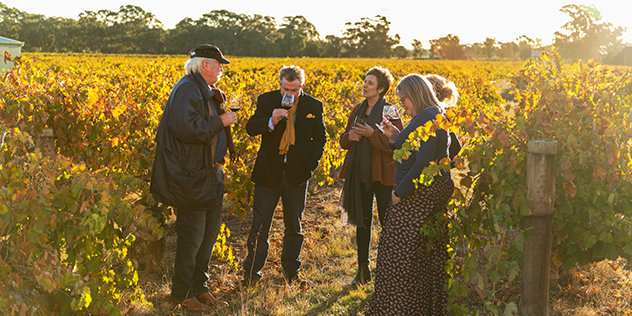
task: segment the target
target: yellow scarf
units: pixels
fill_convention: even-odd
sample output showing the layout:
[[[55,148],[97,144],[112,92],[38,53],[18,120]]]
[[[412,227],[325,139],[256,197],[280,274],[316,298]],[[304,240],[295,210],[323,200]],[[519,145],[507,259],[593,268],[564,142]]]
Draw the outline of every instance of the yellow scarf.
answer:
[[[293,122],[295,111],[296,113],[299,98],[296,99],[292,107],[288,111],[288,118],[286,122],[286,128],[280,142],[279,149],[279,155],[283,155],[287,154],[290,146],[295,144],[295,133],[294,120]]]

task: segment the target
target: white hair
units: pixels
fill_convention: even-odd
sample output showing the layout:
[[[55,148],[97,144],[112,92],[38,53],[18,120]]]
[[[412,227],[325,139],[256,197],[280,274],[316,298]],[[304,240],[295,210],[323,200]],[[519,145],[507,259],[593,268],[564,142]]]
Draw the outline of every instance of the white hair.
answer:
[[[204,62],[209,62],[210,65],[213,70],[215,67],[215,63],[211,62],[215,59],[211,58],[195,57],[197,58],[192,58],[186,61],[185,66],[184,64],[185,74],[189,75],[193,73],[201,73],[203,69],[203,66]]]

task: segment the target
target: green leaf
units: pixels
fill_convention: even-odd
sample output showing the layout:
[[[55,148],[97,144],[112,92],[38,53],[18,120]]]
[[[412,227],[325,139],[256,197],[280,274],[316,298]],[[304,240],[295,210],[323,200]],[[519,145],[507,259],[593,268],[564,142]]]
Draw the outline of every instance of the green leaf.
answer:
[[[515,302],[509,302],[506,306],[504,312],[503,311],[503,316],[510,316],[517,315],[518,311],[518,310],[517,306]]]
[[[493,282],[497,282],[500,281],[501,277],[501,276],[496,270],[492,270],[494,271],[491,271],[490,278]]]
[[[512,262],[509,267],[508,274],[508,281],[511,282],[518,276],[519,272],[519,267],[517,263],[516,262]]]
[[[484,279],[481,277],[480,276],[477,283],[477,287],[481,290],[485,290],[485,286]]]

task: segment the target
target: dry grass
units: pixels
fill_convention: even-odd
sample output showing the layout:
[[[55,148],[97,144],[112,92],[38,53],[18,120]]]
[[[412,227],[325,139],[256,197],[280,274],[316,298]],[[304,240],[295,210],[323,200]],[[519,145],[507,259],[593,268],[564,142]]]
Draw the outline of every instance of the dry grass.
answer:
[[[360,315],[367,308],[372,290],[372,284],[357,288],[351,287],[351,281],[355,275],[356,265],[355,226],[340,226],[340,211],[336,208],[340,187],[331,187],[318,190],[309,196],[303,220],[303,227],[305,238],[301,255],[302,265],[300,277],[306,282],[289,285],[283,277],[280,259],[282,249],[283,225],[281,205],[277,206],[270,234],[270,249],[268,259],[263,271],[264,277],[261,282],[253,287],[244,287],[240,285],[242,271],[233,271],[220,262],[212,261],[210,267],[210,287],[214,295],[229,302],[230,307],[217,310],[214,315]],[[147,298],[154,307],[143,309],[133,306],[124,306],[124,315],[187,315],[187,313],[169,304],[169,297],[175,250],[176,238],[171,222],[166,231],[166,245],[164,257],[153,269],[154,273],[142,273],[140,279]],[[231,236],[226,243],[232,246],[237,260],[241,263],[247,254],[246,243],[251,218],[242,219],[232,215],[226,215],[223,220],[231,231]],[[373,235],[373,249],[377,249],[377,239],[380,228],[377,222]],[[375,261],[376,251],[372,251],[372,260]]]
[[[210,287],[215,296],[230,302],[230,307],[216,310],[214,314],[222,316],[227,315],[360,315],[367,310],[373,287],[372,283],[356,289],[350,285],[356,270],[355,226],[340,226],[340,212],[337,208],[340,185],[322,189],[310,195],[303,220],[305,240],[301,254],[302,266],[301,277],[306,281],[302,284],[288,285],[283,278],[280,260],[283,229],[282,213],[279,206],[276,211],[270,235],[270,250],[262,282],[253,287],[245,288],[240,286],[242,271],[233,271],[220,261],[212,261],[210,268]],[[632,289],[628,264],[623,258],[615,261],[606,260],[596,264],[576,268],[560,275],[560,279],[551,285],[551,315],[619,315],[632,314]],[[176,237],[171,226],[167,230],[165,254],[151,269],[151,273],[141,273],[141,284],[149,301],[153,303],[153,307],[143,309],[138,306],[122,306],[123,315],[187,315],[187,313],[169,303],[169,297],[175,250]],[[226,215],[223,220],[232,232],[227,242],[231,246],[239,263],[246,257],[246,241],[251,218],[242,219],[232,215]],[[376,220],[373,236],[371,256],[373,270],[374,267],[380,227]],[[503,301],[519,301],[519,284],[516,288],[498,292],[507,294]],[[480,305],[480,300],[472,300],[469,305],[474,307]],[[481,315],[487,315],[480,308]]]
[[[614,261],[606,260],[596,263],[572,269],[561,276],[559,284],[551,286],[551,315],[628,315],[632,314],[632,277],[628,263],[625,259],[620,258]]]

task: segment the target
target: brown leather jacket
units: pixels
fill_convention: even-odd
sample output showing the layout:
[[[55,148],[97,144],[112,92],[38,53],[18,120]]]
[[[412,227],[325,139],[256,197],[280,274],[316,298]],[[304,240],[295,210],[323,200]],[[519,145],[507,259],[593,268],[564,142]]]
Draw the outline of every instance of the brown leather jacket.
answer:
[[[389,141],[387,136],[383,134],[377,127],[369,138],[370,143],[373,147],[371,164],[372,166],[372,180],[381,182],[382,185],[390,186],[394,186],[395,164],[393,157],[393,151],[389,146]],[[349,149],[353,142],[349,140],[349,132],[353,126],[353,121],[357,111],[361,103],[359,103],[351,110],[345,130],[340,136],[339,141],[341,149]],[[339,174],[340,180],[345,178],[348,162],[348,154],[344,161]],[[401,119],[393,123],[401,131],[404,127]],[[387,101],[385,105],[391,105]]]

